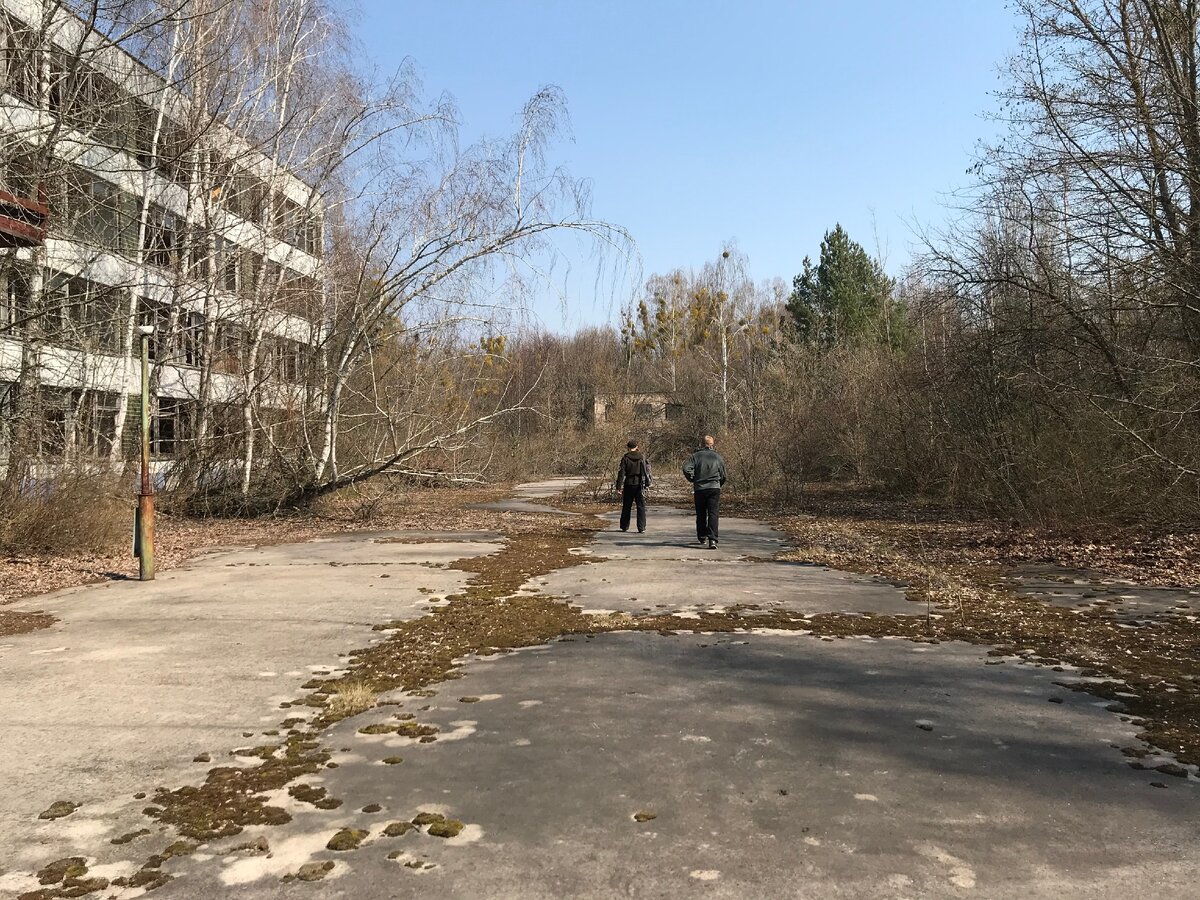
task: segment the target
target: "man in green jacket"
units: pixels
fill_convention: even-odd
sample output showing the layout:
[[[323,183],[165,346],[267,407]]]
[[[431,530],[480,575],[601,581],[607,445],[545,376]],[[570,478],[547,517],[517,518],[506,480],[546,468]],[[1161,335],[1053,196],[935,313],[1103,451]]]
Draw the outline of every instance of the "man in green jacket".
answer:
[[[718,541],[719,507],[721,488],[727,479],[727,471],[723,458],[714,450],[715,440],[711,435],[704,435],[702,447],[692,454],[682,469],[684,477],[693,485],[696,515],[697,537],[700,544],[707,544],[708,549],[716,549]]]

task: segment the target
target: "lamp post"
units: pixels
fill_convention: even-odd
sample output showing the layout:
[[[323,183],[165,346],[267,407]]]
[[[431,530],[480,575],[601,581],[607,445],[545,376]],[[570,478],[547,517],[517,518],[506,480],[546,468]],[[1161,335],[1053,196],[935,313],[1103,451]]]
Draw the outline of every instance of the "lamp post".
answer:
[[[151,422],[149,364],[149,342],[154,333],[154,325],[143,325],[138,327],[141,345],[141,481],[136,520],[135,552],[139,559],[139,578],[143,581],[154,580],[154,495],[149,466],[150,454],[150,426]]]

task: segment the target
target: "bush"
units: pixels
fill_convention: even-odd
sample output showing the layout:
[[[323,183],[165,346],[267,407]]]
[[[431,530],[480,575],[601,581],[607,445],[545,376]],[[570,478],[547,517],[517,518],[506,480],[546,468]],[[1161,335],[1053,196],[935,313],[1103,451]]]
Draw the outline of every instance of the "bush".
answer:
[[[63,474],[49,480],[39,481],[21,491],[8,487],[0,487],[0,552],[19,553],[69,554],[90,553],[103,554],[117,551],[131,540],[134,505],[132,495],[117,477],[85,474]]]

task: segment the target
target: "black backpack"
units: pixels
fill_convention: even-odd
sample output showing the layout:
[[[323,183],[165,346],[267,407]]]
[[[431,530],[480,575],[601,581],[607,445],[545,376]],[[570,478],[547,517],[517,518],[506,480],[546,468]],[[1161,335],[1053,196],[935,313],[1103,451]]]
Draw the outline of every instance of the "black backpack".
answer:
[[[635,487],[649,487],[651,481],[646,471],[644,455],[634,460],[627,454],[623,457],[622,464],[626,484]]]

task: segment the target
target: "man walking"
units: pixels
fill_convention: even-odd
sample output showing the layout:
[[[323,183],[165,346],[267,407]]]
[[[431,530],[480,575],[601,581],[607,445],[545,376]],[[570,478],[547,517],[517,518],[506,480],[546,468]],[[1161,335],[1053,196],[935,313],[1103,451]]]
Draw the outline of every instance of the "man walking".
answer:
[[[723,458],[714,450],[715,440],[710,434],[703,437],[703,446],[694,453],[683,466],[684,478],[693,485],[698,543],[702,545],[707,542],[708,549],[716,549],[718,541],[719,507],[721,488],[727,479],[727,471]]]
[[[616,477],[616,493],[622,496],[622,508],[620,520],[620,529],[623,533],[629,529],[632,507],[636,502],[637,516],[636,520],[638,533],[644,533],[646,525],[645,489],[650,486],[652,478],[650,462],[639,450],[637,440],[630,440],[627,444],[627,451],[622,458]]]

